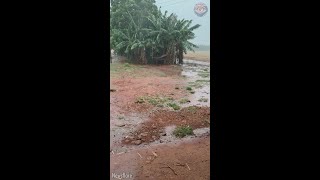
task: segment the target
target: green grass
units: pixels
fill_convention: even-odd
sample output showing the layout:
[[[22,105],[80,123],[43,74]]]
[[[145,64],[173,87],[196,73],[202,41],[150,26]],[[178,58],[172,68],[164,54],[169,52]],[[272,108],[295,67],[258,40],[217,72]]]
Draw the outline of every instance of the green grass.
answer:
[[[111,78],[114,77],[118,77],[122,75],[127,75],[131,77],[147,77],[151,76],[162,77],[166,77],[167,75],[167,74],[159,70],[149,69],[148,66],[144,65],[140,65],[128,63],[111,63],[110,66],[110,72]],[[139,72],[140,73],[135,73],[135,72]]]
[[[203,78],[206,78],[210,76],[211,75],[207,72],[199,72],[198,75]]]
[[[198,82],[189,82],[188,84],[192,87],[198,89],[196,88],[200,88],[204,86],[200,83]]]
[[[118,116],[119,121],[120,120],[124,119],[124,117],[122,116]]]
[[[190,106],[186,109],[189,111],[193,113],[195,113],[197,110],[198,109],[194,106]]]
[[[210,119],[205,119],[204,121],[209,124],[210,124]]]
[[[187,89],[185,90],[191,91],[192,89],[193,88],[189,86],[185,88]]]
[[[142,97],[138,97],[135,102],[136,103],[145,103],[145,99]]]
[[[128,63],[124,63],[124,65],[123,66],[127,68],[130,68],[132,66]]]
[[[211,81],[209,80],[204,79],[200,80],[196,80],[196,83],[209,83]]]
[[[193,135],[194,133],[193,134],[193,129],[189,126],[179,126],[181,127],[177,127],[173,132],[173,134],[177,137],[182,138],[189,135]]]
[[[174,109],[175,110],[179,110],[182,108],[175,102],[174,98],[170,97],[152,96],[141,96],[136,99],[135,103],[148,103],[153,105],[157,107],[169,107]]]
[[[167,97],[153,96],[141,96],[136,99],[136,103],[143,103],[147,102],[153,105],[160,107],[162,107],[162,105],[166,103],[175,100],[171,97]]]
[[[208,102],[208,99],[206,98],[201,98],[197,101],[202,102]]]
[[[160,71],[157,75],[160,77],[167,77],[167,75],[165,73],[161,72]]]
[[[170,107],[171,107],[175,110],[180,110],[181,108],[178,104],[174,103],[170,103],[166,104]]]
[[[163,108],[164,107],[166,107],[162,104],[158,104],[155,106]]]
[[[148,100],[149,103],[153,105],[158,105],[159,103],[160,102],[156,99],[152,99],[152,98]]]
[[[180,104],[184,104],[189,102],[191,101],[185,98],[181,99],[179,102]]]
[[[110,73],[111,77],[116,77],[125,72],[129,72],[130,73],[136,70],[137,69],[139,69],[139,66],[134,65],[127,63],[111,63],[110,66]]]
[[[197,80],[193,82],[188,82],[190,88],[191,87],[192,87],[196,89],[199,88],[201,88],[205,85],[211,82],[209,81],[211,80],[203,79],[199,79],[201,80]]]

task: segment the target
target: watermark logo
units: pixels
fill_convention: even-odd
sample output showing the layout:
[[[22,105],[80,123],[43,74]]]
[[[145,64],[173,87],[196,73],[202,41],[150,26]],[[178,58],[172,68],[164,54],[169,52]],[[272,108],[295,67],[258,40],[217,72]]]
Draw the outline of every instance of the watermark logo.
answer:
[[[133,178],[133,175],[129,173],[122,173],[120,174],[112,173],[112,178],[119,179],[126,179]]]
[[[194,7],[194,11],[197,16],[201,17],[205,15],[208,11],[208,9],[207,5],[201,2],[197,3]]]

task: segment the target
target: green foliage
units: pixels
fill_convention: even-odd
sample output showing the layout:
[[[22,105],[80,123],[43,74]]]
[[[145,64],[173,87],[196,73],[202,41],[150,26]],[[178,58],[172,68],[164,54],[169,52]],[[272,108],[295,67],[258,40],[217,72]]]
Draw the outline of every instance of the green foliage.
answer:
[[[201,98],[197,101],[202,102],[208,102],[208,99],[206,98]]]
[[[172,101],[174,100],[170,97],[166,97],[154,96],[141,96],[136,99],[136,103],[143,103],[147,102],[155,106],[162,107],[164,106],[162,105],[168,102]]]
[[[168,106],[173,108],[174,110],[178,110],[182,108],[177,104],[175,103],[168,103]]]
[[[186,109],[189,111],[193,113],[195,113],[197,110],[198,109],[194,106],[190,106]]]
[[[202,79],[200,80],[196,80],[197,83],[210,83],[210,80]]]
[[[194,133],[193,134],[193,129],[189,126],[179,126],[181,127],[177,127],[173,132],[173,134],[177,137],[182,138],[189,135],[193,135]]]
[[[193,51],[197,46],[188,41],[195,38],[193,31],[201,26],[197,25],[191,26],[192,21],[183,19],[179,20],[176,15],[172,14],[168,16],[166,11],[163,15],[159,9],[155,4],[155,0],[113,0],[111,3],[110,17],[111,15],[110,24],[110,30],[111,38],[110,43],[116,54],[123,55],[137,63],[145,64],[148,63],[155,63],[155,58],[164,56],[165,60],[164,61],[165,64],[173,64],[176,58],[183,58],[183,52],[185,53],[189,50]]]
[[[124,66],[126,68],[130,68],[131,67],[129,63],[125,63]]]
[[[199,72],[198,75],[203,78],[206,78],[210,76],[211,75],[207,72]]]
[[[205,85],[211,82],[209,81],[211,80],[203,79],[199,79],[201,80],[197,80],[193,82],[188,82],[189,86],[195,88],[195,89],[200,88],[201,88]]]
[[[177,104],[176,103],[172,97],[168,97],[154,96],[140,96],[142,97],[138,97],[135,102],[138,103],[148,103],[153,105],[157,107],[170,107],[174,109],[174,110],[178,110],[182,108]]]
[[[182,99],[178,102],[181,104],[189,103],[191,101],[185,98]]]
[[[144,103],[145,101],[146,100],[142,97],[138,97],[140,98],[136,98],[138,99],[134,102],[137,103]]]

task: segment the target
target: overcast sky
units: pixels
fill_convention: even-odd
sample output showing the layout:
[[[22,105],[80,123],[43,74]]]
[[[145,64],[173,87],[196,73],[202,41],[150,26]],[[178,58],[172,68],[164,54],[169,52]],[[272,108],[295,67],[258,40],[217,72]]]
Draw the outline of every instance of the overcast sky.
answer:
[[[173,13],[177,14],[178,18],[182,18],[190,20],[193,20],[193,24],[198,24],[202,25],[198,29],[194,31],[196,36],[197,37],[193,40],[190,41],[198,45],[210,45],[210,0],[156,0],[156,4],[159,8],[161,5],[161,9],[163,12],[167,10],[169,14]],[[194,9],[195,4],[199,2],[201,2],[207,5],[208,9],[208,11],[204,16],[200,17],[195,14]]]

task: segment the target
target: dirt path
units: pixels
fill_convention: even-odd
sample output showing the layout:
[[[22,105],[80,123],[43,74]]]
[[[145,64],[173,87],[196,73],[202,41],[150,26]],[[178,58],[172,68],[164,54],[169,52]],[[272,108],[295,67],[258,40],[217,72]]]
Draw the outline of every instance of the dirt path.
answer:
[[[210,96],[209,79],[210,68],[209,63],[195,63],[192,61],[187,62],[182,66],[149,66],[135,65],[124,63],[115,63],[111,64],[111,86],[113,90],[110,93],[110,109],[111,117],[110,126],[111,130],[110,143],[111,168],[110,179],[144,179],[209,179],[210,175],[210,148],[209,144],[210,140]],[[177,126],[190,126],[193,130],[193,135],[182,138],[178,138],[173,135],[173,132]]]
[[[185,142],[174,144],[174,143],[162,145],[157,145],[147,148],[138,149],[125,153],[111,155],[111,169],[110,178],[116,179],[115,177],[125,173],[128,177],[131,175],[132,179],[140,180],[145,179],[156,179],[163,180],[167,179],[186,180],[195,180],[210,179],[210,137],[207,136],[200,139],[194,140],[190,140]]]

